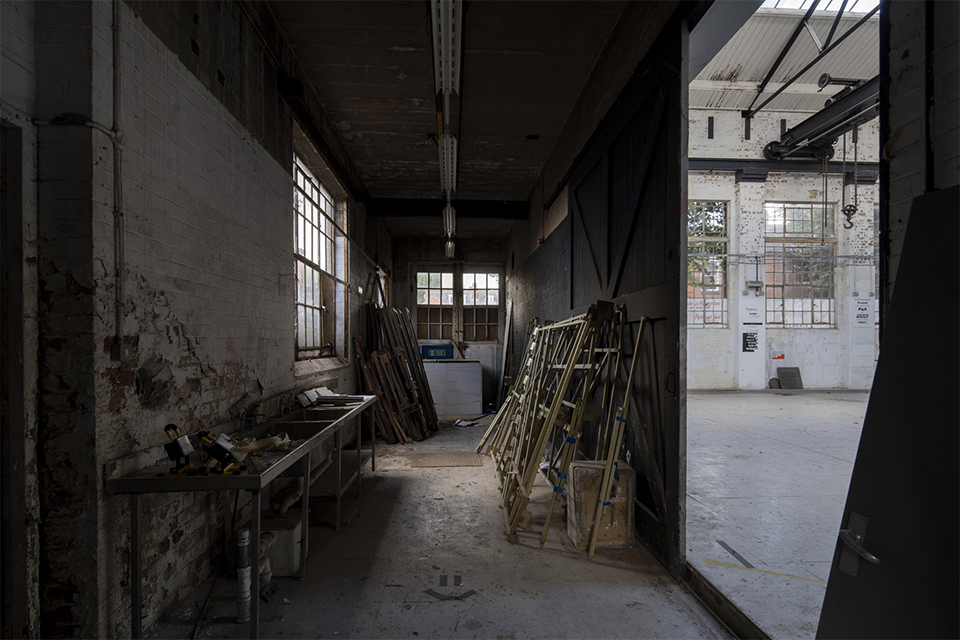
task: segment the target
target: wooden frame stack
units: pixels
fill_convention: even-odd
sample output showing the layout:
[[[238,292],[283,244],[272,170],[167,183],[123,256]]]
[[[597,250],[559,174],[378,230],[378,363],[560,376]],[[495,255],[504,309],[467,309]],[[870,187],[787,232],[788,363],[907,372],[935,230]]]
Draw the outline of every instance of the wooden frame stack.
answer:
[[[439,430],[438,417],[408,311],[392,308],[377,308],[368,305],[368,313],[372,321],[377,350],[370,352],[365,351],[360,337],[353,338],[357,361],[365,391],[378,397],[377,410],[373,413],[378,430],[388,443],[418,441],[430,436],[431,432]]]
[[[585,314],[545,326],[534,324],[529,328],[520,371],[516,382],[477,448],[480,453],[489,440],[488,454],[494,458],[496,471],[500,479],[507,537],[529,525],[528,503],[538,471],[553,487],[554,494],[548,509],[548,516],[541,535],[541,547],[546,538],[550,519],[560,496],[564,492],[570,463],[577,458],[583,423],[609,421],[613,416],[609,410],[603,417],[599,408],[589,402],[602,378],[607,380],[601,398],[610,397],[620,358],[620,347],[625,319],[623,310],[615,310],[610,303],[598,302]]]
[[[529,325],[519,373],[503,404],[475,450],[480,454],[486,446],[500,480],[502,505],[505,513],[505,532],[508,538],[529,525],[530,517],[527,507],[537,472],[542,475],[553,489],[540,539],[540,547],[545,544],[553,512],[565,492],[571,463],[584,453],[579,445],[585,422],[597,424],[597,441],[592,453],[594,459],[605,462],[588,552],[589,558],[595,554],[599,530],[597,526],[609,502],[631,403],[640,412],[633,386],[648,318],[642,316],[628,367],[624,359],[626,316],[624,308],[613,309],[611,303],[597,302],[587,313],[543,327],[535,320]],[[643,416],[639,415],[639,432],[646,456],[650,454],[651,446]],[[626,373],[626,387],[621,385]]]

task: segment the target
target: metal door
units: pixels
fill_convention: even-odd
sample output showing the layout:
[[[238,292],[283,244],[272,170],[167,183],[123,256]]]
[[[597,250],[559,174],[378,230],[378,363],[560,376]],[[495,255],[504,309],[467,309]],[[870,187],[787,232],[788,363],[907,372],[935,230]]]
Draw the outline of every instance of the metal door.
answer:
[[[957,456],[960,451],[958,349],[960,227],[956,209],[960,190],[956,187],[914,199],[874,380],[817,634],[819,638],[954,637],[960,636],[960,515],[960,476]]]

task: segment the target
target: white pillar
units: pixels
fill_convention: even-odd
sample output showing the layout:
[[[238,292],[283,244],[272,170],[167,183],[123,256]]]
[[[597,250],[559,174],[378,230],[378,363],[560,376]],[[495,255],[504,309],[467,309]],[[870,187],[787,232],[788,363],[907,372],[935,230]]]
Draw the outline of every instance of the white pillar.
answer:
[[[844,241],[838,252],[857,257],[846,259],[848,276],[844,302],[844,310],[838,318],[838,322],[844,331],[847,350],[847,359],[845,387],[853,389],[868,389],[871,385],[876,361],[875,272],[877,266],[873,264],[874,244],[874,185],[861,183],[857,186],[858,212],[850,219],[853,229],[842,228],[846,219],[842,214],[838,218],[838,226],[842,229],[840,238]],[[845,180],[844,190],[846,202],[851,205],[854,201],[854,184]]]
[[[745,257],[738,260],[739,266],[731,283],[732,292],[737,302],[735,306],[737,312],[734,350],[738,355],[738,389],[762,389],[768,387],[767,362],[769,357],[765,334],[765,296],[763,288],[747,287],[748,281],[764,281],[764,268],[762,262],[758,268]],[[736,186],[737,230],[738,246],[736,252],[742,256],[763,256],[764,252],[765,221],[763,208],[765,181],[756,179],[748,181],[740,177]]]

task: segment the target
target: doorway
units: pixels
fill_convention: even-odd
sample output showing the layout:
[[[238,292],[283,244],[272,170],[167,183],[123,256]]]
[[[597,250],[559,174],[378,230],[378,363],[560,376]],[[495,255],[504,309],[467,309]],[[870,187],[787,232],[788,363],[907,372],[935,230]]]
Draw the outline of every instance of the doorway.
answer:
[[[876,364],[878,277],[874,207],[879,198],[879,89],[873,86],[880,69],[878,2],[765,1],[712,59],[690,74],[687,257],[687,448],[686,551],[688,563],[763,634],[773,637],[814,637],[816,630]],[[829,106],[859,91],[867,107],[843,126],[813,131],[832,118]]]

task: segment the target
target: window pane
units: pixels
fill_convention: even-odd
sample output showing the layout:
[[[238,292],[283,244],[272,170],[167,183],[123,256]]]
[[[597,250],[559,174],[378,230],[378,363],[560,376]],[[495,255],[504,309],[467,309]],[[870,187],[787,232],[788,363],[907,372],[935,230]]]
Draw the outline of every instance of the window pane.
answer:
[[[419,272],[417,274],[417,279],[416,283],[417,287],[421,287],[425,288],[429,286],[429,273]]]
[[[500,278],[499,274],[494,273],[487,275],[488,284],[488,288],[494,289],[495,288],[499,288],[500,284]]]
[[[440,283],[440,273],[429,273],[429,286],[432,288],[440,288],[441,284]]]
[[[315,346],[319,346],[322,344],[321,339],[321,318],[319,310],[314,310],[314,334],[313,343]]]
[[[442,273],[442,281],[441,286],[446,289],[447,288],[453,288],[453,273]]]
[[[305,347],[305,338],[306,334],[305,321],[305,308],[301,306],[297,306],[297,334],[298,346]]]
[[[476,287],[479,289],[483,289],[487,287],[487,278],[486,274],[476,274]]]
[[[427,290],[423,289],[417,289],[417,305],[427,305]]]
[[[308,347],[315,346],[312,339],[313,333],[313,315],[311,311],[307,310],[306,316],[305,327],[305,341],[303,346]]]
[[[463,292],[464,304],[465,305],[471,306],[475,304],[475,292],[471,290],[466,290]]]
[[[487,294],[486,290],[478,290],[476,294],[477,296],[477,305],[487,305]]]
[[[474,288],[475,284],[475,274],[471,273],[465,273],[463,276],[463,285],[464,289],[470,289]]]
[[[499,305],[499,290],[488,290],[488,305]]]
[[[453,305],[453,289],[443,289],[442,291],[441,300],[443,305]]]

